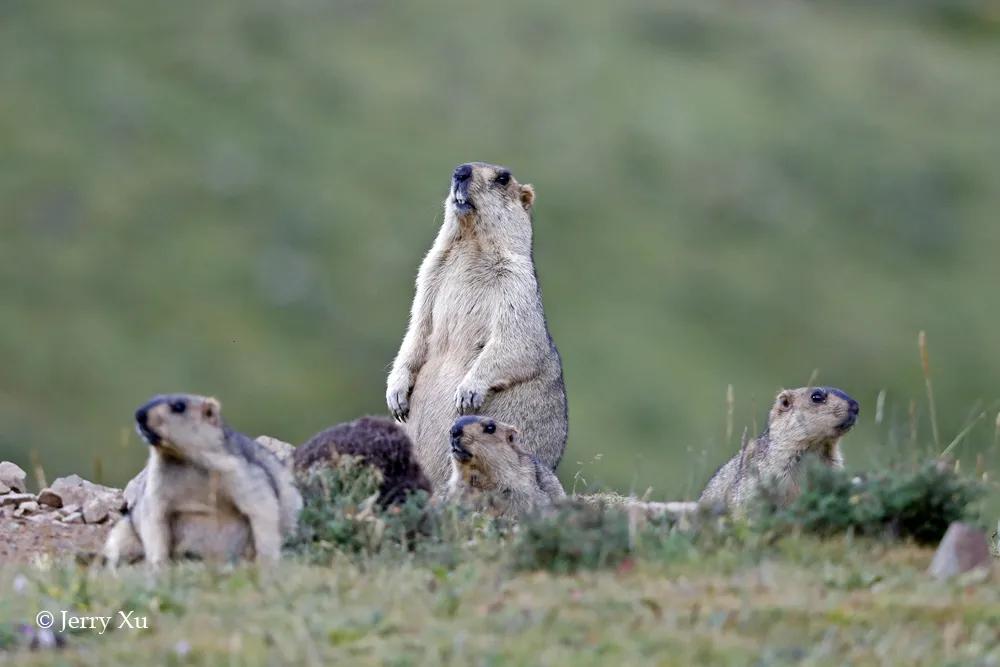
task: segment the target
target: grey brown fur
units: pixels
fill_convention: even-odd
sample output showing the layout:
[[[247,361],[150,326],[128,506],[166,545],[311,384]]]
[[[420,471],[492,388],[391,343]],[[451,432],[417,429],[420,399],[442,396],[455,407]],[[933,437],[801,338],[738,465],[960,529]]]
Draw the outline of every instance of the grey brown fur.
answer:
[[[157,567],[170,558],[196,557],[211,560],[232,560],[246,556],[268,561],[278,560],[283,539],[294,532],[302,501],[289,469],[263,446],[222,424],[221,407],[215,399],[190,395],[173,395],[154,398],[136,412],[137,428],[150,445],[148,464],[126,488],[127,515],[112,529],[105,546],[105,560],[113,567],[122,561],[145,560]]]
[[[532,254],[532,219],[533,189],[516,181],[505,168],[477,162],[457,168],[444,207],[444,221],[435,242],[420,267],[409,326],[387,380],[387,403],[394,417],[406,422],[419,462],[435,487],[444,484],[450,475],[447,432],[458,415],[478,413],[520,426],[524,449],[554,471],[565,449],[568,426],[566,396],[560,357],[548,331]]]
[[[465,416],[456,421],[451,430],[452,473],[446,487],[438,494],[443,501],[469,503],[496,516],[508,518],[516,518],[534,510],[547,507],[565,496],[564,488],[549,467],[519,447],[520,437],[516,428],[487,417]]]
[[[761,436],[745,444],[740,452],[718,470],[709,481],[699,500],[703,504],[722,507],[737,512],[744,511],[765,485],[775,493],[779,502],[787,504],[800,494],[799,479],[805,457],[809,454],[824,464],[836,468],[843,468],[843,458],[839,445],[840,439],[855,423],[858,413],[858,403],[841,390],[832,388],[801,388],[779,392],[770,414],[767,428]]]

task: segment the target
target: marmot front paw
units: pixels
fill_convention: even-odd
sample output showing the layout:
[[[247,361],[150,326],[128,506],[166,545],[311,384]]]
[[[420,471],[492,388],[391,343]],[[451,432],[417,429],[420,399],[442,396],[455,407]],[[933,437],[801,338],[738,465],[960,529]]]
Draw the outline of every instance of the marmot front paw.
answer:
[[[408,380],[404,382],[392,382],[391,377],[389,384],[386,397],[388,407],[394,419],[400,422],[405,422],[409,414],[410,408],[409,401],[409,397],[412,391],[412,384]]]
[[[482,408],[484,404],[489,391],[489,387],[479,385],[468,381],[464,381],[457,390],[456,397],[456,404],[459,414],[475,414]]]

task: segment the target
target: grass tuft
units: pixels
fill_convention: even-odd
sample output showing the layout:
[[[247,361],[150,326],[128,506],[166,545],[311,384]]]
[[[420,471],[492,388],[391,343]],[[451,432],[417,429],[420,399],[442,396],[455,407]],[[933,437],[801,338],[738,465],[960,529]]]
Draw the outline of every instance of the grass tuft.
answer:
[[[818,465],[807,467],[801,495],[786,508],[781,508],[775,496],[765,493],[758,508],[759,525],[766,529],[796,529],[822,536],[829,536],[849,532],[865,536],[910,539],[922,544],[933,544],[940,540],[952,521],[977,521],[979,517],[977,502],[985,492],[982,486],[973,480],[960,476],[953,467],[942,461],[933,461],[914,469],[899,469],[880,472],[858,477],[847,472]]]

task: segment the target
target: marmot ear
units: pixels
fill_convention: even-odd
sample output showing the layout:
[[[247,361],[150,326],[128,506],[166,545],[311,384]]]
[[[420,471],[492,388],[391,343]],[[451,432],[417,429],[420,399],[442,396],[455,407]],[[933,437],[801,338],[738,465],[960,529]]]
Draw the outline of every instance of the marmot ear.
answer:
[[[525,210],[530,210],[533,205],[535,197],[535,193],[532,185],[528,184],[522,184],[520,187],[520,200]]]
[[[791,408],[794,402],[794,397],[791,391],[783,390],[778,395],[776,399],[776,406],[779,411],[785,411]]]
[[[201,407],[202,417],[208,422],[216,426],[220,424],[221,420],[221,404],[217,399],[210,397],[205,399]]]

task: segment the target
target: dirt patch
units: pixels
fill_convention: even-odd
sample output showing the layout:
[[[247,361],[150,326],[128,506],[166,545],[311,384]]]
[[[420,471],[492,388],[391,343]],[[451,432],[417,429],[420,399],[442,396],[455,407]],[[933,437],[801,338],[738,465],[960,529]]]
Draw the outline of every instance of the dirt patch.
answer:
[[[2,517],[0,521],[0,562],[6,563],[17,562],[29,562],[39,555],[48,555],[56,559],[75,558],[77,554],[98,553],[103,546],[106,537],[113,523],[109,522],[102,524],[66,524],[56,521],[44,520],[35,522],[25,518]]]

